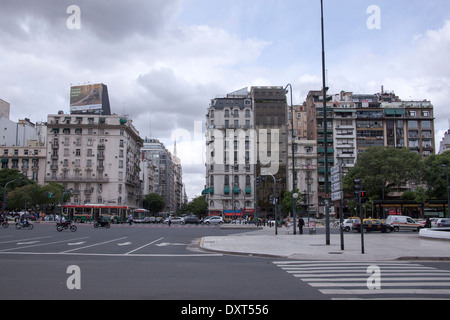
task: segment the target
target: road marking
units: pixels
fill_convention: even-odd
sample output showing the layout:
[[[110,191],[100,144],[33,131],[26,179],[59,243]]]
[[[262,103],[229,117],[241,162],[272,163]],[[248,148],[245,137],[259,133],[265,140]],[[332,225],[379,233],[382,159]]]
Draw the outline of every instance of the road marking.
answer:
[[[82,242],[68,243],[69,246],[80,245],[86,243],[85,241],[80,241]]]
[[[122,243],[119,243],[116,245],[121,246],[125,246],[130,245],[133,243],[131,242],[126,242]]]
[[[188,244],[177,243],[173,243],[163,242],[164,243],[157,244],[155,245],[161,247],[173,245],[174,246],[187,246]]]
[[[45,243],[35,244],[19,247],[12,248],[1,250],[0,252],[3,252],[15,250],[27,248],[39,246],[43,246],[48,245],[60,243],[66,242],[69,240],[65,239],[67,240],[56,241],[56,242]],[[78,240],[87,238],[89,237],[81,237],[83,238],[71,239],[74,240]]]
[[[28,242],[18,242],[17,245],[26,245],[38,243],[41,241],[30,241]]]
[[[0,242],[0,244],[11,243],[19,241],[27,241],[41,239],[54,237],[52,236],[43,236],[45,237],[40,237],[24,239],[17,240],[13,240]]]
[[[222,257],[223,254],[214,253],[194,254],[111,254],[103,253],[105,254],[97,253],[79,253],[67,252],[69,253],[61,252],[4,252],[0,251],[0,254],[25,255],[60,255],[83,256],[97,256],[120,257]]]
[[[68,253],[72,251],[83,249],[95,246],[101,245],[112,242],[120,240],[127,238],[128,237],[123,237],[121,238],[115,239],[103,242],[90,245],[82,247],[76,248],[69,250],[67,250],[60,253]]]
[[[137,248],[133,250],[126,253],[124,254],[127,255],[128,255],[132,253],[145,247],[153,244],[165,238],[162,237],[158,239],[151,242],[147,244]]]

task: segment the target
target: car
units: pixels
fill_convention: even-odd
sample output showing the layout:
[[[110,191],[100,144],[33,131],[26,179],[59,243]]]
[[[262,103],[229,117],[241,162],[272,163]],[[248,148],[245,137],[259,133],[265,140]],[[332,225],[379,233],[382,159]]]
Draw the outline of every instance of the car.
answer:
[[[450,227],[450,219],[448,218],[442,218],[444,219],[439,219],[437,222],[437,227]]]
[[[360,222],[360,219],[358,218],[348,218],[350,219],[345,219],[343,222],[343,229],[345,232],[349,232],[350,230],[354,230],[354,224]]]
[[[212,216],[205,218],[202,223],[205,224],[209,225],[210,224],[223,224],[224,222],[223,218],[219,216]]]
[[[200,223],[200,219],[198,217],[194,216],[189,216],[184,219],[184,224],[196,224],[196,225]]]
[[[171,220],[171,224],[182,224],[184,223],[184,219],[180,217],[172,217]],[[163,223],[166,224],[170,223],[169,222],[169,218],[166,218]]]
[[[396,215],[389,215],[386,220],[386,223],[392,225],[394,229],[395,233],[401,230],[407,230],[418,231],[425,226],[424,225],[424,224],[418,222],[408,216]]]
[[[365,233],[371,231],[380,231],[383,233],[389,233],[395,229],[392,225],[385,223],[380,220],[376,219],[364,219],[363,222],[363,232]],[[359,232],[361,232],[361,223],[359,222],[355,224],[355,229]]]

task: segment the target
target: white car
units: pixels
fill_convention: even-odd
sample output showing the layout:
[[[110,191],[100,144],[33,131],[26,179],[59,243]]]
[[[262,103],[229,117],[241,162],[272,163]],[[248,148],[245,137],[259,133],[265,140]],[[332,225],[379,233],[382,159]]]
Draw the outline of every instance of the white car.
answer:
[[[343,230],[344,232],[348,232],[352,230],[353,230],[354,224],[360,222],[360,219],[354,219],[350,218],[352,219],[344,219],[343,222]]]
[[[224,222],[223,218],[219,216],[212,216],[205,218],[202,223],[205,224],[209,225],[210,224],[223,224]]]
[[[184,223],[184,219],[179,217],[172,217],[171,220],[171,224],[182,224]],[[169,222],[169,218],[166,218],[163,223],[166,224],[170,223]]]

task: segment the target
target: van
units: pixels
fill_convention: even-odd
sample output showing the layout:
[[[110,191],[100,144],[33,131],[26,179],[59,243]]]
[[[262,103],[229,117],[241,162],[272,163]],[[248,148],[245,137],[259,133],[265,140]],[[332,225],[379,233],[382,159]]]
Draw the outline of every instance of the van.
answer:
[[[410,217],[409,216],[395,215],[389,215],[386,220],[386,223],[392,225],[394,229],[394,232],[398,232],[400,230],[407,230],[418,231],[425,226],[423,224],[416,221]]]

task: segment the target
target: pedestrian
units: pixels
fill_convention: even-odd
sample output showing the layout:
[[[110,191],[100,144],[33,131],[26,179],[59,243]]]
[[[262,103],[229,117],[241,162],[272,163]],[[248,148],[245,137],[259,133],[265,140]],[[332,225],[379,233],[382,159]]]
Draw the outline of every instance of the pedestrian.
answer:
[[[303,227],[305,223],[304,222],[303,218],[301,217],[300,217],[298,222],[299,234],[303,234]]]
[[[133,218],[131,212],[129,215],[129,225],[132,225]]]
[[[286,233],[287,235],[290,234],[290,230],[291,224],[289,217],[288,217],[285,222],[286,229]]]
[[[171,214],[168,219],[168,225],[170,228],[172,218]]]
[[[423,227],[427,228],[431,228],[431,221],[429,217],[427,217],[425,224],[425,226]]]

